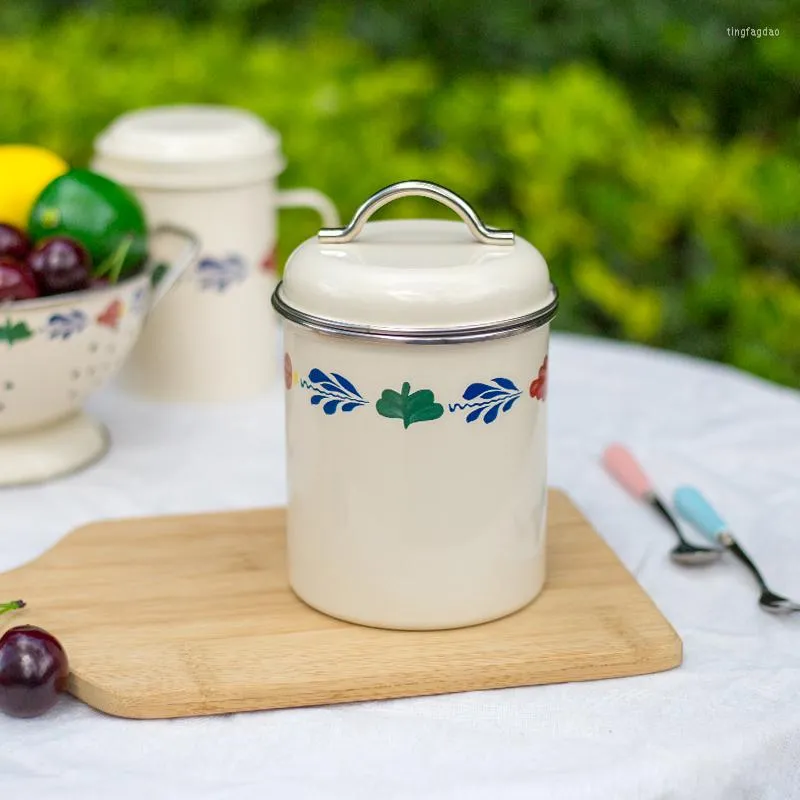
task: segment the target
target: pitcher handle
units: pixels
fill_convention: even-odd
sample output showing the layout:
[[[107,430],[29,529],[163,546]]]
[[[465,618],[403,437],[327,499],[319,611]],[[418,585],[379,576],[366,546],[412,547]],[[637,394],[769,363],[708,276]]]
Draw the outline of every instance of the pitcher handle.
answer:
[[[150,240],[166,235],[170,235],[181,239],[185,242],[181,253],[171,264],[166,265],[161,261],[154,260],[148,266],[148,274],[154,287],[152,292],[149,308],[150,312],[160,302],[191,264],[198,258],[201,248],[200,240],[194,233],[182,227],[170,224],[163,224],[154,228],[150,234]]]
[[[310,208],[317,211],[322,220],[324,227],[337,227],[340,223],[340,217],[334,202],[323,193],[315,189],[307,188],[297,188],[279,191],[277,195],[277,204],[279,208]]]

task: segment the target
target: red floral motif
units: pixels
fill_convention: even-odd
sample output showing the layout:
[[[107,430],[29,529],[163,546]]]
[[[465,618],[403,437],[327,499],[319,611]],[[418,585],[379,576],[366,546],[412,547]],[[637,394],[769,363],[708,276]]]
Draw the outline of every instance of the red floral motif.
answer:
[[[277,261],[276,250],[274,247],[270,252],[266,254],[260,263],[261,268],[266,272],[277,272]]]
[[[544,360],[538,371],[538,376],[532,382],[530,386],[530,396],[544,402],[547,395],[548,359],[546,355]]]
[[[287,391],[291,389],[293,384],[293,368],[292,361],[289,354],[285,352],[284,359],[284,380]]]
[[[118,298],[110,303],[108,307],[97,317],[98,324],[111,328],[116,329],[123,314],[124,307],[122,302]]]

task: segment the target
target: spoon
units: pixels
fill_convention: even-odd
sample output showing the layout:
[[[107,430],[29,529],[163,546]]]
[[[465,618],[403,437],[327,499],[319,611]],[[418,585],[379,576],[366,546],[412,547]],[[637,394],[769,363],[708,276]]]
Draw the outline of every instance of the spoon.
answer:
[[[731,534],[728,526],[702,494],[694,487],[681,487],[675,491],[673,500],[679,514],[689,522],[711,542],[718,543],[731,552],[743,563],[754,576],[761,590],[759,603],[764,610],[776,614],[785,614],[800,611],[800,605],[770,590],[756,565]]]
[[[680,541],[670,552],[670,557],[674,562],[684,565],[695,565],[708,564],[718,560],[723,551],[718,548],[711,548],[695,546],[685,539],[677,522],[664,503],[657,495],[651,481],[644,472],[641,466],[627,448],[618,444],[612,444],[603,452],[602,461],[606,469],[631,495],[649,504],[672,528]]]

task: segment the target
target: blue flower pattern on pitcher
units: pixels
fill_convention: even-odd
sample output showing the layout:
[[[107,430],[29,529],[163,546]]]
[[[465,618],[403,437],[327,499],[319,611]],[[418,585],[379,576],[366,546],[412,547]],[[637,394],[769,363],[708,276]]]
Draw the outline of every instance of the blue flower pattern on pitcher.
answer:
[[[243,282],[247,274],[247,267],[243,258],[237,254],[230,254],[222,258],[215,258],[208,256],[201,258],[196,267],[201,289],[223,292],[233,284]]]
[[[309,389],[312,393],[310,401],[313,406],[321,405],[323,412],[327,415],[334,415],[337,411],[350,412],[368,403],[353,384],[346,378],[332,371],[329,376],[316,367],[309,372],[308,379],[300,379],[300,385],[304,388]]]
[[[51,315],[48,320],[46,325],[45,330],[50,339],[60,339],[64,340],[68,339],[73,335],[80,333],[85,329],[88,323],[88,318],[84,312],[76,310],[66,313],[56,313]]]
[[[469,423],[482,419],[485,424],[493,423],[501,412],[506,414],[521,396],[522,392],[510,379],[502,377],[495,377],[491,383],[476,382],[469,385],[463,393],[463,400],[468,402],[449,404],[448,408],[451,413],[461,410],[470,410],[465,419]]]

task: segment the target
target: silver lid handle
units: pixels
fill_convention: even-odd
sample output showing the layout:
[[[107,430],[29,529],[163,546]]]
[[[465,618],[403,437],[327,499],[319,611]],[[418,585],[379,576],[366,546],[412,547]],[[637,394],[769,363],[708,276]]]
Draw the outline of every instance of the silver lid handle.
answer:
[[[330,243],[346,243],[352,241],[359,235],[368,219],[379,209],[393,200],[409,196],[421,196],[436,200],[455,211],[463,220],[474,237],[479,243],[501,245],[514,245],[514,231],[486,227],[471,206],[462,198],[445,187],[426,181],[411,180],[396,183],[388,186],[375,193],[358,208],[349,224],[342,228],[322,228],[318,234],[318,240]]]

